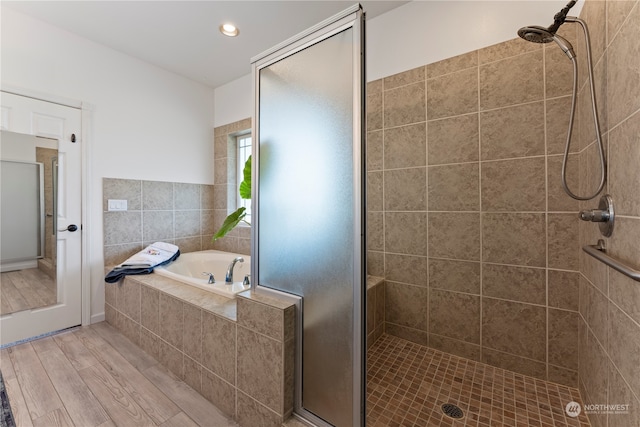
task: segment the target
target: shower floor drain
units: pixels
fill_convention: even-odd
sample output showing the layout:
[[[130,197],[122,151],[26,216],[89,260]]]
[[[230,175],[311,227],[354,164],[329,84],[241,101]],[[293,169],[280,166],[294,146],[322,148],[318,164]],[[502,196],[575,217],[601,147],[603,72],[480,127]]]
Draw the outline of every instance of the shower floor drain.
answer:
[[[447,403],[449,404],[443,404],[441,408],[442,408],[443,413],[449,417],[456,419],[463,418],[464,414],[461,408],[454,404],[453,404]]]

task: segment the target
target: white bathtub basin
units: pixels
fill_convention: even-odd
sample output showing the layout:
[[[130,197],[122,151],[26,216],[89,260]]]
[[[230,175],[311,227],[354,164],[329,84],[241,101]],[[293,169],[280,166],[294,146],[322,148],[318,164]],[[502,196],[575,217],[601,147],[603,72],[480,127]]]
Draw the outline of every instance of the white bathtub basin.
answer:
[[[214,250],[208,250],[181,254],[177,260],[167,265],[154,268],[154,272],[158,274],[229,298],[234,298],[237,293],[247,290],[250,286],[243,286],[243,280],[246,274],[250,274],[251,257],[250,256]],[[225,283],[225,275],[230,262],[237,257],[243,257],[245,262],[236,262],[234,270],[234,283],[230,285]],[[212,273],[215,278],[215,284],[209,284],[207,275],[202,273]]]

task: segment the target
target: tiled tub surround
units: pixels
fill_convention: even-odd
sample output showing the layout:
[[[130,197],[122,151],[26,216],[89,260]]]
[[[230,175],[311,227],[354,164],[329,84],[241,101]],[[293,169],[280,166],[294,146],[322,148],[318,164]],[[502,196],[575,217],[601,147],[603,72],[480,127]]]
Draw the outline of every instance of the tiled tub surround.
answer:
[[[251,118],[243,120],[214,128],[214,171],[215,175],[213,188],[214,192],[213,203],[213,222],[217,230],[222,224],[227,215],[237,210],[238,181],[237,183],[237,149],[235,136],[251,130]],[[213,249],[250,255],[251,245],[251,228],[243,223],[213,244]]]
[[[590,28],[598,108],[608,161],[608,183],[603,192],[613,195],[617,216],[613,236],[604,239],[595,224],[583,223],[579,225],[580,245],[594,244],[603,238],[609,254],[636,268],[640,267],[640,20],[640,5],[638,1],[608,1],[586,1],[581,13]],[[579,386],[585,404],[604,405],[630,405],[628,414],[591,413],[589,417],[592,425],[600,427],[640,427],[640,285],[581,251],[579,257],[580,280],[579,319]],[[580,86],[577,116],[577,142],[580,149],[580,193],[592,192],[598,187],[599,169],[586,76],[584,44],[579,38],[576,53],[582,60],[579,64]],[[581,209],[591,209],[597,207],[597,199],[581,203]]]
[[[156,275],[152,275],[130,276],[115,284],[105,284],[106,321],[119,330],[126,336],[242,426],[280,426],[293,410],[295,337],[295,305],[248,291],[232,300]]]
[[[211,239],[216,230],[214,220],[213,185],[207,185],[123,179],[103,178],[104,257],[106,265],[117,265],[155,241],[163,241],[177,245],[182,252],[187,252],[214,249]],[[128,200],[128,211],[108,211],[108,199]]]
[[[579,274],[578,203],[562,193],[560,171],[571,98],[571,64],[555,44],[541,45],[516,39],[368,83],[367,99],[368,247],[368,273],[385,278],[385,333],[460,356],[527,375],[576,387],[578,383]],[[578,172],[574,156],[569,172],[570,184],[577,185]],[[561,34],[575,44],[574,34]]]

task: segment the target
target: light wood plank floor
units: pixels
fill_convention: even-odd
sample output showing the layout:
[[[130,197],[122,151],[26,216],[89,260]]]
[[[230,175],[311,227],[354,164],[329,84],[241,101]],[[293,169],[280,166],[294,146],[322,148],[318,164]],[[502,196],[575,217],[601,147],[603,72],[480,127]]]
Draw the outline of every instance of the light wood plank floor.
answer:
[[[0,350],[0,367],[16,423],[20,427],[30,426],[39,427],[70,426],[87,427],[128,426],[237,427],[236,423],[224,416],[219,409],[162,366],[154,359],[105,322],[97,324]]]
[[[57,300],[57,291],[56,282],[37,268],[0,273],[0,315],[2,315],[35,308],[44,307],[55,304]]]

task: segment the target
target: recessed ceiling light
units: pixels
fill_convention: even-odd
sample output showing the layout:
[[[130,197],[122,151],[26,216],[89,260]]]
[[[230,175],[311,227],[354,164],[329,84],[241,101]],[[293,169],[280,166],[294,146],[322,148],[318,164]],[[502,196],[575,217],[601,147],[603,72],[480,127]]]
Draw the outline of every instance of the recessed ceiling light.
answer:
[[[238,35],[239,31],[233,24],[227,23],[220,26],[219,29],[222,34],[230,37],[234,37]]]

